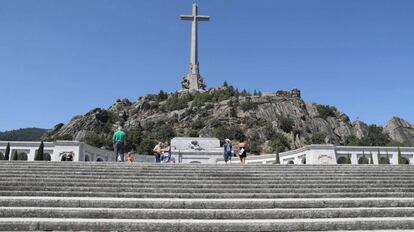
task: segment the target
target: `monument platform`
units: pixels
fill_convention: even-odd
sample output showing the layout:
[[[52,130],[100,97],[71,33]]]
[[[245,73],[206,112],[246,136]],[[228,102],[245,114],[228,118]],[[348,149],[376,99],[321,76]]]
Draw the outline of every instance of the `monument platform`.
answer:
[[[223,149],[220,145],[220,141],[216,138],[211,138],[189,137],[176,137],[171,140],[172,155],[177,163],[195,163],[212,164],[216,164],[218,159],[223,158]]]

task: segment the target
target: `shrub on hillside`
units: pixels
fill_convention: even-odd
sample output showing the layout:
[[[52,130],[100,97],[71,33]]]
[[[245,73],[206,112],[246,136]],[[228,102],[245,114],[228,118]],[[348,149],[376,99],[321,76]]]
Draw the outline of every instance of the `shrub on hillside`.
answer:
[[[310,139],[310,142],[313,144],[325,144],[325,142],[326,134],[323,132],[317,132],[313,134],[312,135]]]
[[[203,120],[201,119],[197,119],[193,121],[191,125],[191,128],[195,130],[199,130],[203,128],[204,128],[205,124]]]
[[[316,105],[319,116],[320,117],[326,120],[329,117],[334,117],[336,116],[335,112],[338,110],[335,107],[327,105],[318,105],[320,104]]]
[[[272,138],[270,144],[271,148],[272,146],[273,152],[274,152],[278,153],[286,151],[290,149],[290,145],[288,140],[283,134],[279,133],[275,133]]]
[[[165,103],[160,106],[160,110],[164,112],[172,111],[177,110],[183,109],[188,107],[188,104],[192,99],[191,95],[188,94],[180,95],[176,93],[176,94],[171,95],[165,102]]]
[[[239,141],[245,140],[246,138],[246,137],[240,127],[233,125],[235,126],[231,126],[225,127],[227,126],[221,126],[217,128],[216,127],[213,131],[214,136],[220,139],[221,140],[223,140],[227,138],[232,140],[235,139]]]
[[[282,129],[285,133],[289,133],[293,130],[294,126],[294,122],[293,119],[292,119],[288,117],[280,116],[279,119],[279,125],[280,129]]]
[[[241,109],[246,112],[248,111],[255,110],[258,108],[258,103],[252,101],[250,97],[246,97],[246,100],[240,104]]]
[[[253,135],[249,140],[250,145],[249,148],[249,152],[255,154],[260,154],[262,151],[262,145],[264,141],[257,135]]]
[[[112,146],[112,140],[101,135],[88,135],[81,141],[92,146],[100,148],[103,147],[111,148]]]

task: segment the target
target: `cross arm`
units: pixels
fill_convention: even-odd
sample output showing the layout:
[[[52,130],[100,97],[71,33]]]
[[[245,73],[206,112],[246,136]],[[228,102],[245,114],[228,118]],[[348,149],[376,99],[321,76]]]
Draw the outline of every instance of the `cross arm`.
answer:
[[[190,15],[180,15],[180,19],[183,20],[187,20],[192,21],[194,18],[194,16]]]
[[[196,16],[198,21],[210,21],[210,17],[208,16],[198,15],[200,16]]]

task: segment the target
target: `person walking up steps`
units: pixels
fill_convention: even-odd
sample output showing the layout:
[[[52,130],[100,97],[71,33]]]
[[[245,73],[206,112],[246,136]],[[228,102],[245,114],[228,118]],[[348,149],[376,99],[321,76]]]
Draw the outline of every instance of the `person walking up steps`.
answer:
[[[123,130],[122,132],[122,128],[123,127],[119,126],[117,131],[115,132],[113,136],[113,140],[115,155],[115,162],[121,161],[119,162],[124,162],[124,149],[127,135],[126,134]]]

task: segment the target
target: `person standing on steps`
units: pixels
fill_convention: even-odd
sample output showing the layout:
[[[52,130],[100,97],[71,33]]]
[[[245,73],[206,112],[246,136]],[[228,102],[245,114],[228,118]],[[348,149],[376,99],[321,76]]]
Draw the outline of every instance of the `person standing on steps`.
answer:
[[[121,161],[119,162],[124,162],[124,151],[126,140],[127,135],[126,134],[123,130],[122,132],[122,128],[120,125],[117,130],[114,134],[113,136],[113,140],[115,155],[115,162]]]
[[[229,139],[225,139],[224,150],[224,158],[226,165],[228,161],[231,161],[232,151],[232,147],[231,140]]]
[[[156,146],[155,146],[153,150],[155,157],[155,161],[156,163],[160,163],[161,161],[162,148],[161,150],[162,143],[160,142],[158,142]]]
[[[241,165],[245,165],[245,161],[247,156],[247,150],[246,152],[247,147],[247,143],[245,142],[243,142],[239,144],[239,153],[240,163]]]

